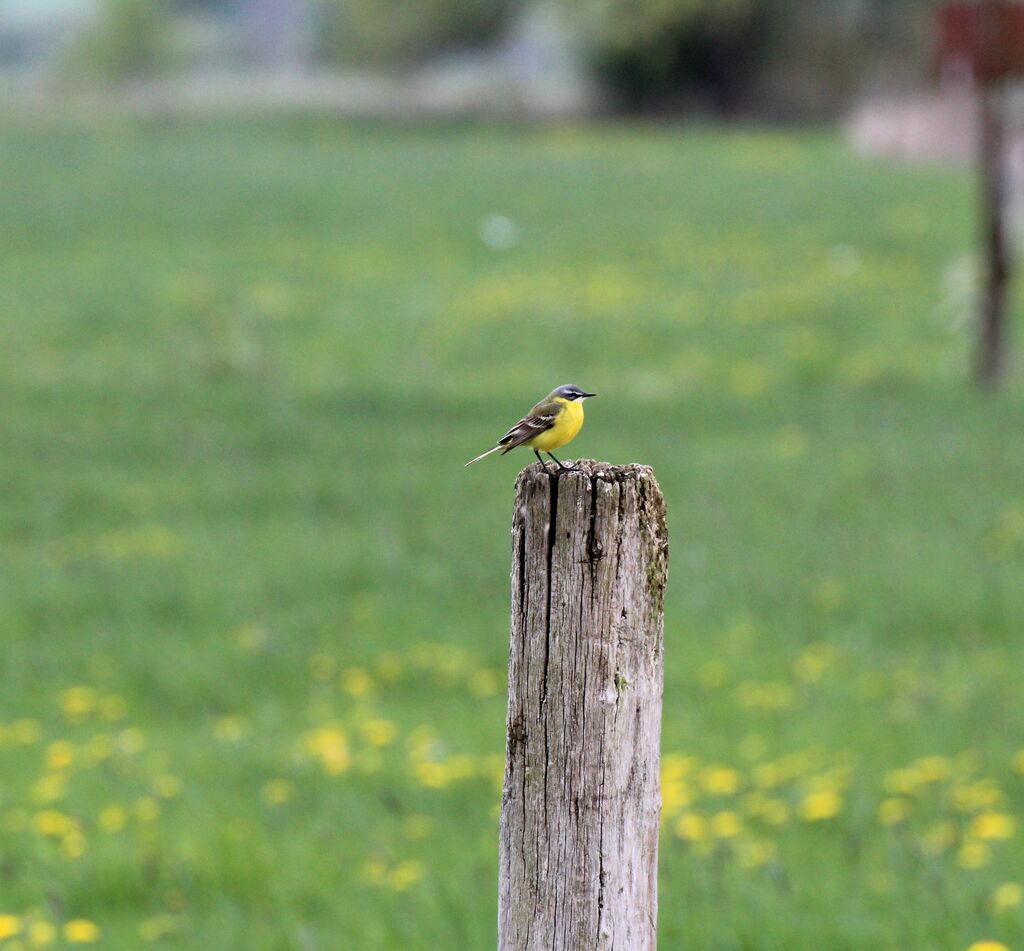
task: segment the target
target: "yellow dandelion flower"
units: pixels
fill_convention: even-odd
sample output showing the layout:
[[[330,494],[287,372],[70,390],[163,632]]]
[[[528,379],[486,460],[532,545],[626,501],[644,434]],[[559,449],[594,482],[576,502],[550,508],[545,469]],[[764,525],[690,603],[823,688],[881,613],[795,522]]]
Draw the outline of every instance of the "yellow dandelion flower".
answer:
[[[372,719],[363,723],[361,727],[362,732],[367,741],[374,746],[383,747],[394,743],[397,736],[397,728],[393,722],[385,719]]]
[[[214,726],[214,734],[217,739],[223,742],[232,743],[237,742],[244,738],[250,731],[250,726],[247,720],[239,715],[225,715],[216,720]]]
[[[343,690],[353,697],[359,697],[366,696],[374,690],[374,681],[367,671],[359,667],[353,667],[344,671],[341,676],[340,683]]]
[[[932,756],[918,759],[911,768],[920,783],[927,784],[938,782],[948,779],[952,773],[952,765],[946,757],[940,756]]]
[[[444,764],[434,761],[425,761],[415,765],[415,774],[418,780],[425,786],[432,788],[442,788],[450,784],[451,778]]]
[[[432,727],[425,725],[412,729],[406,739],[406,747],[411,757],[419,759],[431,756],[439,746],[438,738]]]
[[[823,643],[817,643],[809,646],[800,653],[793,664],[794,677],[804,683],[816,683],[820,681],[831,660],[832,650],[831,646]]]
[[[724,663],[718,660],[708,660],[697,669],[697,680],[705,689],[712,690],[725,684],[728,678],[728,669]]]
[[[917,790],[921,780],[918,775],[913,769],[902,768],[889,771],[884,777],[883,786],[888,793],[895,795],[913,795]]]
[[[968,951],[1011,951],[1008,947],[1001,942],[989,940],[984,940],[973,943],[968,949]]]
[[[740,775],[738,771],[729,767],[711,765],[702,770],[699,776],[700,783],[708,794],[715,795],[732,795],[738,790],[740,783]]]
[[[128,728],[120,731],[117,738],[117,746],[121,753],[128,755],[133,755],[139,753],[144,749],[146,744],[145,737],[141,730],[134,728]]]
[[[715,814],[711,819],[711,829],[712,833],[715,837],[725,839],[732,838],[740,834],[743,828],[741,819],[735,812],[727,810]]]
[[[30,719],[19,719],[10,724],[8,734],[12,742],[23,745],[30,745],[38,741],[42,735],[42,729],[40,725],[37,721]]]
[[[489,697],[499,693],[503,685],[504,676],[501,672],[491,669],[483,669],[472,672],[468,681],[468,687],[471,694],[477,697]]]
[[[84,747],[84,754],[86,759],[90,765],[95,765],[109,758],[114,753],[114,743],[110,734],[101,733],[93,735],[86,743]]]
[[[775,712],[792,707],[795,700],[795,692],[790,685],[779,681],[761,682],[744,681],[737,686],[735,696],[739,705],[747,709],[765,712]]]
[[[48,774],[39,779],[32,787],[31,796],[33,801],[40,804],[51,803],[65,796],[67,779],[66,774]]]
[[[421,880],[425,874],[425,867],[422,862],[415,860],[406,860],[397,864],[389,873],[387,877],[387,883],[393,890],[399,892],[404,891]]]
[[[57,936],[57,929],[51,922],[44,920],[36,920],[29,924],[26,935],[28,943],[31,947],[41,948],[48,947],[56,942]]]
[[[62,837],[75,828],[75,821],[70,817],[56,810],[43,810],[36,815],[33,821],[36,831],[43,836],[56,837]]]
[[[757,817],[772,825],[781,825],[789,820],[789,808],[782,800],[771,798],[759,790],[746,795],[741,802],[743,810],[750,815]]]
[[[504,756],[499,754],[491,754],[484,757],[480,768],[482,773],[485,777],[489,777],[499,791],[502,791],[506,765]]]
[[[421,839],[428,836],[433,826],[433,821],[428,817],[423,815],[415,814],[407,817],[402,824],[403,831],[405,835],[412,839]]]
[[[87,841],[85,836],[78,828],[71,831],[62,839],[59,850],[61,857],[69,861],[74,861],[80,858],[85,854],[87,847]]]
[[[883,825],[892,826],[903,822],[910,816],[910,806],[907,800],[896,797],[884,799],[879,807],[879,818]]]
[[[1018,882],[1005,882],[996,888],[991,899],[992,908],[997,913],[1001,913],[1017,907],[1024,901],[1024,889]]]
[[[97,704],[97,693],[93,688],[85,686],[76,686],[63,691],[60,697],[60,703],[64,716],[70,720],[78,720],[93,712]]]
[[[956,826],[948,820],[936,823],[925,832],[921,839],[921,846],[923,851],[928,854],[937,855],[952,847],[956,840],[957,834]]]
[[[351,764],[351,756],[346,733],[338,724],[328,724],[305,735],[304,746],[307,753],[320,759],[325,772],[332,775],[342,774]]]
[[[991,851],[988,845],[983,842],[968,840],[961,847],[957,856],[957,862],[963,869],[977,869],[983,867],[991,861]]]
[[[991,808],[1000,804],[1004,798],[1004,794],[995,781],[991,779],[981,779],[973,783],[953,785],[948,792],[948,796],[954,808],[961,812],[974,812]]]
[[[152,785],[153,790],[156,795],[163,799],[170,799],[175,798],[181,793],[183,786],[181,779],[176,776],[168,774],[163,774],[158,776],[153,780]]]
[[[665,818],[669,818],[677,813],[690,804],[693,799],[691,787],[682,780],[667,780],[662,782],[662,813]]]
[[[151,796],[144,796],[137,799],[133,804],[132,811],[136,819],[140,822],[147,823],[156,821],[160,814],[161,809],[160,804],[157,799]]]
[[[453,780],[462,780],[470,778],[475,775],[477,770],[475,758],[469,755],[464,754],[459,754],[448,758],[446,765]]]
[[[678,818],[673,826],[675,834],[680,838],[689,841],[699,841],[706,837],[707,831],[707,824],[702,816],[692,813],[685,813]]]
[[[971,749],[964,751],[956,756],[953,763],[954,772],[958,774],[969,775],[976,773],[981,770],[982,762],[982,758],[980,753],[976,750]]]
[[[101,829],[106,832],[114,833],[120,831],[126,825],[127,817],[125,810],[120,805],[112,804],[101,810],[98,817],[98,822]]]
[[[738,856],[741,866],[750,869],[760,868],[772,862],[776,858],[777,850],[774,843],[766,840],[755,839],[740,842],[737,847]]]
[[[100,939],[100,930],[95,923],[87,919],[72,919],[64,924],[63,933],[65,940],[69,943],[94,943]]]
[[[171,915],[161,914],[144,920],[139,923],[137,930],[139,937],[145,942],[154,942],[173,932],[177,926],[175,920]]]
[[[75,762],[75,746],[66,740],[54,740],[46,749],[46,768],[53,771],[66,770]]]
[[[265,627],[258,623],[251,622],[241,625],[234,633],[234,640],[237,647],[241,650],[251,652],[257,651],[265,647],[269,639],[269,633]]]
[[[7,914],[0,914],[0,940],[4,940],[16,936],[21,933],[23,927],[21,918],[15,915]]]
[[[753,771],[753,781],[759,787],[766,789],[772,789],[780,785],[785,782],[786,777],[775,763],[763,763],[755,767]]]
[[[999,840],[1011,838],[1015,831],[1015,821],[1013,817],[1005,814],[988,812],[980,814],[974,818],[970,825],[969,834],[981,840]]]
[[[372,885],[382,885],[386,880],[388,869],[387,863],[378,857],[372,857],[365,862],[362,868],[362,875],[365,881]]]
[[[801,802],[798,811],[801,818],[808,822],[820,821],[830,819],[838,815],[842,807],[842,799],[834,789],[825,788],[806,794]]]
[[[663,781],[669,781],[681,779],[688,775],[696,767],[696,760],[692,757],[684,756],[677,753],[671,753],[663,756],[661,760],[661,774]]]
[[[284,778],[275,778],[265,783],[262,788],[261,795],[264,802],[271,806],[281,806],[291,799],[295,790],[294,783]]]

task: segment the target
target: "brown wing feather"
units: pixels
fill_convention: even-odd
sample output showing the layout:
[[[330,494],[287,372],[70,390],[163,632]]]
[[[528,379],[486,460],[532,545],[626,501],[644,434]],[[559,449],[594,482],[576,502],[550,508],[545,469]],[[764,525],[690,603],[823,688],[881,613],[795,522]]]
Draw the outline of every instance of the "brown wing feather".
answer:
[[[532,408],[530,413],[511,428],[499,441],[499,445],[504,446],[502,455],[508,452],[551,428],[554,424],[561,409],[560,404],[553,402],[540,402]]]

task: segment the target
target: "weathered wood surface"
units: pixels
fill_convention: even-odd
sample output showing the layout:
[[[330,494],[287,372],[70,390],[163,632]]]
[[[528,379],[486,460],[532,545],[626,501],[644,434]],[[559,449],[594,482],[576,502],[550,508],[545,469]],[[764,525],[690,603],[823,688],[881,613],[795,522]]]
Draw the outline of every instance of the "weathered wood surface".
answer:
[[[663,605],[668,549],[664,501],[650,468],[581,461],[577,472],[548,475],[536,464],[519,474],[513,525],[512,604],[506,768],[501,818],[498,949],[505,951],[653,951],[656,945],[658,836],[660,811],[659,765],[663,662]]]

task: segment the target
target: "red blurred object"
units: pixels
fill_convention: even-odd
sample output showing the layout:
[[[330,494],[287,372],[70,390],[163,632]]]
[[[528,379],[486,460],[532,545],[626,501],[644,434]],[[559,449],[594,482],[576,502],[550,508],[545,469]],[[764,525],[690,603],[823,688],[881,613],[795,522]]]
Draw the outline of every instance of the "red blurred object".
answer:
[[[1024,4],[1007,0],[982,0],[982,2],[957,2],[945,4],[939,11],[939,53],[944,62],[965,65],[978,80],[991,81],[1024,74]]]

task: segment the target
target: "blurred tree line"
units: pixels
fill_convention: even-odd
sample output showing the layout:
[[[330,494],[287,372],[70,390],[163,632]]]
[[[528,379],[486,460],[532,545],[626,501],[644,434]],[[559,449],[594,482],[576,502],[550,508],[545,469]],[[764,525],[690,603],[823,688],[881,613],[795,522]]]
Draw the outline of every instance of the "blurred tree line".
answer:
[[[842,106],[853,92],[869,84],[888,86],[923,76],[929,44],[926,35],[936,0],[413,0],[102,0],[102,17],[79,54],[96,71],[114,79],[153,73],[175,62],[174,16],[199,12],[243,20],[254,8],[264,15],[278,4],[285,4],[293,17],[299,9],[308,29],[310,60],[336,65],[407,69],[443,53],[485,47],[498,41],[527,6],[540,3],[557,8],[593,74],[622,111],[663,112],[699,109],[724,113],[826,114]]]
[[[872,83],[887,86],[921,80],[930,47],[928,32],[935,3],[930,0],[561,0],[578,26],[596,75],[613,91],[622,107],[635,110],[672,110],[694,106],[723,113],[746,112],[827,113],[842,105],[856,90]]]

